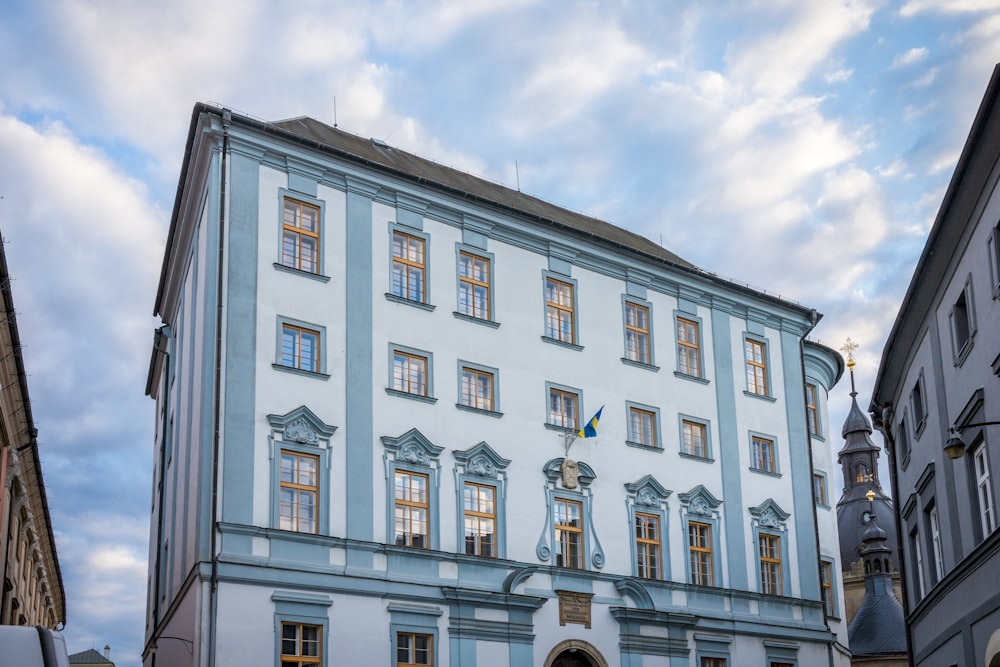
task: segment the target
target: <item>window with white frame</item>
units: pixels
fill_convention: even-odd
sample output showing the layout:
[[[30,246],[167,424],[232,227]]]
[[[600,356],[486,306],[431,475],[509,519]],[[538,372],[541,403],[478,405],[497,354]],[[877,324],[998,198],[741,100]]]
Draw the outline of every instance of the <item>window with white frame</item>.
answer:
[[[987,246],[992,278],[993,295],[994,299],[1000,298],[1000,222],[998,222],[992,230],[987,242]]]
[[[985,440],[973,452],[973,464],[982,531],[984,538],[992,533],[996,527],[996,520],[992,494],[990,471]]]
[[[928,523],[931,534],[932,553],[934,564],[934,571],[936,575],[936,581],[940,581],[944,576],[945,573],[944,566],[942,538],[940,528],[937,507],[933,506],[929,510],[927,515]]]
[[[925,593],[923,577],[924,570],[923,557],[920,534],[918,529],[914,528],[910,535],[910,547],[914,557],[915,569],[913,573],[914,588],[917,595],[917,601],[923,598]]]
[[[926,405],[923,385],[924,377],[922,369],[911,391],[910,398],[910,406],[912,411],[914,422],[914,428],[918,436],[924,427],[926,415]]]

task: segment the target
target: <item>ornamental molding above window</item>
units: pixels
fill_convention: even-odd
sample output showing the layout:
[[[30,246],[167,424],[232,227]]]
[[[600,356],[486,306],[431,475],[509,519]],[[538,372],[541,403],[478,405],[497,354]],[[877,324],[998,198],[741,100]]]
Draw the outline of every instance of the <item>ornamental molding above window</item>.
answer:
[[[335,433],[337,427],[324,422],[306,406],[301,406],[284,415],[268,414],[267,419],[275,434],[281,433],[281,441],[320,446],[322,441],[327,440]]]
[[[625,489],[630,495],[633,502],[637,506],[652,508],[663,509],[667,499],[672,492],[663,487],[653,476],[647,474],[635,482],[625,484]]]
[[[465,474],[470,475],[489,478],[496,478],[499,474],[503,474],[511,461],[502,457],[484,441],[466,450],[458,451],[453,451],[453,455],[464,470]]]
[[[381,440],[386,450],[393,455],[394,461],[430,467],[432,460],[437,460],[444,447],[437,446],[430,442],[418,429],[414,428],[398,437],[383,436]]]
[[[554,486],[558,482],[563,479],[563,473],[562,468],[565,458],[561,457],[549,460],[542,468],[548,482]],[[577,481],[580,487],[587,489],[596,478],[596,474],[592,468],[585,462],[580,461],[576,463],[578,467]]]
[[[693,515],[708,517],[714,516],[718,507],[722,502],[703,486],[699,484],[686,493],[679,493],[678,497],[681,503],[685,508],[688,514]]]
[[[785,521],[790,517],[790,513],[785,512],[773,499],[769,498],[758,506],[749,508],[750,513],[754,518],[755,523],[762,527],[776,529],[782,527]]]

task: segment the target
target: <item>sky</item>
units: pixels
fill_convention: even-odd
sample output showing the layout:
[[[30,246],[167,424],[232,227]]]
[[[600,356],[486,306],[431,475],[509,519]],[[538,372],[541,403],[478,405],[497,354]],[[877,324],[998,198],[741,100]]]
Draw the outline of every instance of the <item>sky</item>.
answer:
[[[624,0],[601,2],[510,0],[261,1],[0,0],[0,218],[68,609],[65,633],[71,653],[110,644],[117,666],[138,665],[143,635],[153,451],[153,402],[143,395],[154,327],[154,296],[192,108],[197,101],[215,102],[256,118],[275,120],[307,115],[556,203],[640,233],[702,268],[815,308],[825,315],[812,336],[836,349],[850,336],[856,343],[858,401],[866,407],[881,352],[1000,51],[1000,0]],[[849,405],[849,380],[831,391],[830,421],[834,449]]]

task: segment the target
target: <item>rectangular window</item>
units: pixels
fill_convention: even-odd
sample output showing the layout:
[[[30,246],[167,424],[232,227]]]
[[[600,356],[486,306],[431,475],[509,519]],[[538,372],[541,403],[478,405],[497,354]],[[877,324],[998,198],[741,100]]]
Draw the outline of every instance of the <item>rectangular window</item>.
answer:
[[[908,438],[908,432],[905,417],[900,422],[897,431],[897,446],[899,457],[901,462],[906,462],[909,458],[910,448]]]
[[[678,317],[676,321],[677,335],[678,371],[683,374],[702,378],[699,326],[697,322]]]
[[[928,520],[930,528],[934,563],[937,582],[944,578],[944,568],[942,542],[938,517],[937,508],[933,506],[928,513]]]
[[[398,297],[412,301],[425,302],[425,243],[424,239],[397,231],[392,232],[392,278],[391,293]]]
[[[279,529],[315,534],[317,530],[318,470],[320,460],[316,456],[281,450],[279,520]]]
[[[774,441],[769,439],[757,436],[752,436],[752,457],[751,461],[753,469],[765,472],[773,473],[777,473]]]
[[[913,414],[915,430],[919,433],[924,424],[925,416],[925,405],[923,397],[923,392],[922,383],[923,377],[922,374],[915,384],[911,392],[910,399],[911,409]]]
[[[570,344],[575,344],[574,313],[575,306],[574,295],[574,288],[572,284],[546,277],[546,322],[545,333],[546,337]]]
[[[556,558],[556,566],[577,569],[584,569],[584,550],[582,516],[582,504],[577,501],[556,498],[554,504],[554,515]]]
[[[808,428],[810,435],[821,436],[819,417],[817,394],[817,389],[815,385],[811,384],[806,384],[805,389]]]
[[[727,667],[727,661],[725,658],[711,657],[702,657],[700,661],[700,667]]]
[[[661,549],[660,538],[660,520],[658,516],[644,513],[635,513],[635,531],[637,562],[637,576],[652,579],[659,579],[661,575],[660,553]]]
[[[574,430],[579,430],[578,419],[578,408],[579,398],[578,394],[572,392],[550,387],[549,394],[548,424]]]
[[[318,251],[320,243],[320,208],[289,198],[284,198],[283,210],[282,265],[311,273],[318,273]]]
[[[397,350],[393,351],[393,389],[401,392],[423,396],[428,396],[427,366],[429,361],[425,357]]]
[[[397,667],[413,665],[434,665],[433,644],[433,635],[405,632],[396,632],[396,663]]]
[[[992,496],[990,473],[985,441],[976,448],[973,454],[974,467],[976,480],[977,496],[980,512],[982,529],[984,538],[992,533],[996,527],[996,520]]]
[[[768,396],[766,343],[749,338],[745,338],[745,355],[747,382],[747,390],[751,393],[763,396]]]
[[[988,251],[991,269],[994,299],[1000,297],[1000,221],[994,227],[987,241]]]
[[[703,458],[708,458],[707,441],[707,430],[705,425],[697,422],[686,420],[682,420],[682,433],[683,437],[681,445],[683,453]]]
[[[963,291],[954,305],[952,313],[952,324],[955,352],[958,356],[971,339],[971,329],[969,321],[969,315],[967,298],[965,290]]]
[[[321,664],[322,660],[322,626],[297,623],[281,622],[281,667],[302,667]]]
[[[429,548],[429,524],[428,475],[398,470],[395,473],[395,499],[394,506],[395,528],[394,542],[396,545],[423,548]]]
[[[320,346],[320,336],[319,332],[286,323],[282,323],[281,365],[311,372],[319,372]]]
[[[914,588],[917,594],[917,600],[922,599],[925,592],[923,578],[923,564],[922,551],[919,531],[915,529],[910,533],[910,546],[914,556],[914,560],[916,567],[915,572],[913,572]]]
[[[461,388],[460,403],[464,406],[482,410],[494,411],[494,373],[476,368],[462,366],[461,371]]]
[[[814,501],[816,505],[829,506],[826,484],[826,479],[824,475],[813,473],[813,481]]]
[[[704,523],[690,521],[688,524],[691,583],[704,586],[714,586],[714,570],[711,525]]]
[[[496,490],[495,486],[465,482],[463,492],[465,554],[492,557],[496,556],[495,544],[496,526],[496,513],[495,500]]]
[[[626,357],[630,360],[644,364],[651,364],[650,332],[649,319],[649,311],[647,307],[630,302],[625,302]]]
[[[630,441],[651,447],[658,447],[656,435],[656,416],[654,412],[629,406],[629,437]]]
[[[761,533],[758,537],[759,560],[761,581],[761,593],[775,595],[782,595],[782,585],[781,540],[779,536]]]
[[[821,572],[822,598],[827,617],[836,617],[833,593],[833,564],[829,561],[821,561]]]
[[[464,251],[459,251],[459,284],[458,311],[462,314],[479,319],[490,320],[490,300],[491,284],[490,259]]]

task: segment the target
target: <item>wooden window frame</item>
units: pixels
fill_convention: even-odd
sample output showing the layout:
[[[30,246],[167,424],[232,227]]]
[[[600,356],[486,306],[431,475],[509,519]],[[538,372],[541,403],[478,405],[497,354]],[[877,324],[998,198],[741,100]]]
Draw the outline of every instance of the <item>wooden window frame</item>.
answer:
[[[708,458],[708,429],[705,424],[695,421],[687,419],[681,419],[681,431],[682,435],[681,444],[681,452],[690,456],[694,456],[700,458]],[[701,434],[701,451],[699,452],[694,445],[694,429],[699,429]],[[691,445],[687,444],[690,438]]]
[[[495,411],[495,373],[479,368],[463,365],[460,371],[460,404],[465,407],[480,410]],[[479,384],[480,378],[489,378],[489,397],[486,405],[480,405]],[[472,377],[469,385],[475,389],[471,394],[466,391],[466,375]]]
[[[555,532],[555,551],[556,566],[565,568],[582,570],[586,561],[583,505],[582,501],[556,497],[553,502],[553,524]],[[579,526],[574,526],[569,523],[559,523],[560,507],[565,508],[562,514],[568,521],[572,520],[569,508],[574,506],[577,510]],[[571,547],[572,545],[572,535],[577,536],[577,559],[572,559]]]
[[[751,461],[753,469],[759,471],[768,473],[777,474],[777,468],[776,445],[775,440],[761,436],[755,435],[751,435]]]
[[[304,667],[323,664],[323,626],[318,624],[282,621],[279,653],[279,661],[282,666],[289,664],[299,667]],[[303,654],[303,628],[315,629],[316,633],[317,656],[308,656]],[[294,640],[296,644],[296,654],[285,653],[285,641],[292,641],[285,638],[285,627],[296,629]]]
[[[829,501],[825,475],[817,473],[813,473],[813,489],[814,501],[817,505],[824,506],[829,506]]]
[[[690,319],[678,316],[675,323],[675,328],[678,350],[678,372],[692,377],[703,378],[700,339],[700,323]],[[693,352],[693,359],[696,367],[692,373],[691,365],[692,357],[688,356],[689,352]],[[693,327],[694,334],[694,341],[690,341],[689,330]],[[681,334],[682,326],[684,331],[683,338]]]
[[[546,275],[545,283],[546,318],[545,329],[546,337],[564,343],[575,345],[577,340],[576,331],[576,304],[575,285]],[[555,285],[557,294],[561,299],[562,293],[560,287],[568,288],[568,305],[557,301],[549,300],[550,284]],[[563,331],[563,315],[568,315],[569,330],[568,335]],[[551,324],[553,320],[557,325],[554,329]]]
[[[322,345],[322,335],[320,331],[282,321],[281,326],[281,365],[287,367],[313,373],[321,373]],[[305,366],[303,362],[302,347],[302,341],[304,335],[309,335],[315,338],[315,344],[312,367]],[[291,354],[291,363],[286,363],[285,340],[286,332],[291,332],[295,335],[293,341],[294,349]]]
[[[635,512],[634,529],[636,552],[636,572],[638,577],[658,580],[662,578],[663,566],[661,536],[661,521],[659,515],[643,512]],[[650,526],[653,527],[654,536],[650,537]],[[651,562],[655,560],[655,565]]]
[[[281,265],[286,267],[313,274],[320,274],[320,266],[322,217],[322,209],[318,206],[287,196],[282,198],[282,224]],[[303,239],[312,239],[315,244],[312,268],[303,268]],[[315,215],[316,230],[312,231],[304,228],[301,223],[303,216],[303,209],[311,209]],[[285,241],[289,237],[294,237],[294,244],[295,252],[292,256],[286,253]],[[294,207],[293,222],[298,224],[288,224],[285,214],[289,209],[290,204]]]
[[[712,526],[708,523],[696,521],[688,521],[688,541],[691,584],[705,586],[714,586],[714,559],[712,533]],[[707,554],[707,572],[701,573],[701,559]],[[700,538],[704,536],[707,540],[708,547],[700,547],[700,541],[692,538]],[[695,567],[696,561],[700,567]]]
[[[279,496],[278,525],[280,529],[309,534],[317,534],[319,529],[320,469],[320,456],[282,448],[279,455],[283,458],[279,465]],[[313,473],[315,484],[304,484],[299,481],[286,482],[283,478],[284,467],[283,462],[286,455],[296,460],[294,480],[301,480],[301,462],[305,459],[311,460],[315,466]],[[300,530],[301,514],[301,498],[303,492],[309,492],[313,494],[314,501],[312,522],[313,522],[312,530]],[[295,492],[294,515],[286,517],[283,511],[283,503],[281,498],[286,488]],[[291,520],[293,527],[283,527],[282,522],[286,520]]]
[[[726,658],[705,656],[700,658],[700,667],[727,667],[728,663]]]
[[[769,396],[767,343],[750,337],[745,337],[744,341],[747,387],[747,392],[760,396]]]
[[[429,366],[429,357],[397,349],[393,349],[393,390],[418,396],[429,396],[430,387]],[[413,371],[410,366],[416,362],[423,363],[423,384],[422,391],[413,391],[413,382],[411,378]],[[397,359],[404,359],[403,370],[401,374],[396,374],[396,365]]]
[[[761,593],[772,595],[783,595],[781,536],[760,532],[758,536],[758,556],[759,560]],[[768,555],[770,553],[776,554],[774,556]]]
[[[834,579],[833,564],[831,561],[821,560],[821,596],[827,616],[832,618],[836,616],[834,593]]]
[[[497,554],[498,545],[497,498],[498,490],[496,485],[469,481],[464,481],[462,498],[463,508],[463,531],[464,553],[477,556],[495,558]],[[493,526],[489,547],[491,553],[483,553],[483,538],[482,524],[483,520],[491,521]],[[479,493],[480,489],[488,489],[492,494],[492,512],[482,511],[482,503]],[[478,529],[474,534],[473,550],[469,552],[470,540],[469,521],[471,517]],[[473,489],[477,509],[470,509],[465,490]]]
[[[435,663],[434,646],[434,635],[429,633],[412,632],[396,631],[396,638],[395,647],[396,653],[395,664],[397,667],[424,666],[429,666],[433,667]],[[416,662],[417,658],[416,653],[416,638],[422,638],[427,640],[427,662]],[[408,654],[407,661],[403,662],[399,661],[400,639],[402,636],[408,638],[407,647]]]
[[[660,444],[657,437],[658,428],[656,411],[645,409],[635,406],[628,406],[629,421],[628,428],[630,441],[652,448],[659,448]],[[644,418],[648,418],[649,424],[648,442],[643,439],[645,430],[643,420]],[[635,429],[638,424],[638,431]],[[636,418],[639,420],[637,425]]]
[[[580,408],[581,398],[579,393],[571,390],[551,386],[548,388],[547,405],[547,415],[548,419],[547,424],[560,428],[569,429],[575,431],[580,429]],[[572,423],[567,423],[566,399],[571,398],[574,405],[572,419]],[[560,410],[556,413],[552,408],[552,401],[553,397],[559,397]],[[558,422],[553,418],[558,414]]]
[[[652,348],[650,314],[650,310],[648,306],[625,300],[624,309],[624,322],[626,333],[626,358],[639,364],[652,365]],[[645,328],[640,323],[640,313],[645,315]],[[634,311],[633,323],[630,323],[630,315]]]
[[[412,548],[429,549],[431,537],[430,488],[430,475],[403,469],[396,469],[394,473],[393,544]],[[414,510],[424,510],[424,532],[420,533],[414,531],[415,521],[413,517]],[[414,491],[413,478],[419,478],[423,480],[423,500],[413,500]],[[400,479],[409,480],[404,486],[409,492],[406,497],[401,497],[399,483]],[[399,527],[401,521],[407,530],[400,532]],[[417,536],[422,537],[421,544],[417,544]],[[405,510],[401,516],[400,510]]]
[[[459,289],[458,312],[465,316],[487,321],[492,320],[492,287],[491,283],[492,269],[490,258],[464,250],[459,250]],[[484,312],[476,308],[476,287],[485,289],[486,303]],[[485,280],[475,278],[475,265],[477,261],[485,262]],[[469,312],[463,309],[461,291],[466,285],[471,298],[467,303]],[[468,258],[471,269],[471,274],[465,274],[463,270],[463,258]]]
[[[816,385],[808,382],[805,386],[806,403],[807,421],[807,425],[810,435],[817,436],[821,436],[821,428],[819,416],[818,401],[818,390]]]
[[[392,259],[391,294],[402,299],[419,303],[426,303],[427,297],[427,244],[426,239],[394,229],[390,240]],[[410,282],[411,270],[419,273],[420,279],[419,293],[411,295]],[[419,246],[420,259],[410,259],[410,241],[416,242]],[[397,266],[402,267],[404,279],[398,286],[395,280]],[[396,240],[398,236],[403,242],[403,254],[397,254]]]

